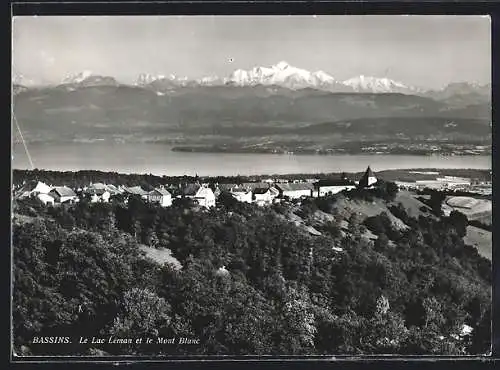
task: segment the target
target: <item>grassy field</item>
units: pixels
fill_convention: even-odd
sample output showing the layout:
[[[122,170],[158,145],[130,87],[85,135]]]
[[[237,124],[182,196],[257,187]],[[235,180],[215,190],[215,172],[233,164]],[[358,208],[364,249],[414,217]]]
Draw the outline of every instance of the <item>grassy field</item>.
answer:
[[[425,216],[431,216],[431,208],[417,199],[417,195],[412,192],[400,190],[397,194],[395,199],[393,203],[396,204],[401,203],[410,217],[418,218],[420,215]],[[425,212],[420,209],[423,207],[427,210]],[[424,195],[419,197],[425,197]]]
[[[161,265],[168,263],[174,266],[178,269],[182,268],[181,264],[176,258],[171,255],[171,251],[168,249],[158,249],[146,246],[141,244],[140,249],[146,253],[146,257],[150,258],[154,261]]]
[[[489,200],[473,198],[474,197],[456,196],[454,197],[447,197],[445,201],[445,208],[452,209],[456,210],[466,215],[469,220],[477,220],[482,222],[486,224],[491,224],[492,208],[492,202]]]
[[[467,226],[467,233],[464,239],[464,243],[474,246],[478,250],[479,254],[490,260],[492,259],[492,236],[491,232],[472,226]]]

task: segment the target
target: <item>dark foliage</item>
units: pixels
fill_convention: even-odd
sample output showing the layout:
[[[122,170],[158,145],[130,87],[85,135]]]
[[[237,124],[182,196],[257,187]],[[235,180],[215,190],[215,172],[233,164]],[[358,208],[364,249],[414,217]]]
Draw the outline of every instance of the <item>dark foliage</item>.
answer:
[[[387,213],[367,218],[361,225],[352,220],[348,234],[343,236],[336,220],[323,224],[322,236],[311,236],[287,220],[288,204],[265,208],[237,202],[231,197],[223,197],[218,207],[209,211],[198,209],[181,198],[169,209],[145,203],[140,198],[130,198],[128,203],[93,204],[85,203],[64,207],[44,207],[32,199],[15,203],[17,218],[13,227],[14,269],[14,343],[16,351],[34,354],[88,354],[89,347],[76,344],[58,345],[29,343],[34,336],[69,335],[76,342],[79,336],[164,337],[191,337],[200,339],[200,345],[189,346],[161,345],[94,345],[92,349],[112,354],[332,354],[390,353],[415,354],[480,354],[489,350],[491,310],[491,263],[479,255],[474,248],[464,245],[462,238],[467,223],[462,214],[454,213],[439,220],[429,217],[411,218],[400,204],[390,208],[391,213],[412,227],[397,231]],[[184,266],[180,270],[145,259],[139,244],[168,249]],[[305,200],[300,207],[301,217],[310,216],[318,209],[331,213],[336,200],[334,196],[318,200]],[[379,237],[373,243],[359,237],[363,225]],[[456,337],[465,323],[474,330],[469,337]],[[359,196],[375,196],[380,194],[360,191]],[[392,198],[386,188],[386,199]],[[223,266],[227,273],[218,273]]]

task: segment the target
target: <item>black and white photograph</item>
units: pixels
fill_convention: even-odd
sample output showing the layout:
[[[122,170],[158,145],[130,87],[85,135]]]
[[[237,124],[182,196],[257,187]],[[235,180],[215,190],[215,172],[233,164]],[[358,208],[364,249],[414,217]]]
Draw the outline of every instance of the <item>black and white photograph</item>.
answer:
[[[492,338],[492,178],[491,17],[478,15],[122,15],[104,16],[60,15],[12,16],[11,165],[11,355],[13,359],[54,357],[97,358],[187,358],[227,356],[491,356]]]

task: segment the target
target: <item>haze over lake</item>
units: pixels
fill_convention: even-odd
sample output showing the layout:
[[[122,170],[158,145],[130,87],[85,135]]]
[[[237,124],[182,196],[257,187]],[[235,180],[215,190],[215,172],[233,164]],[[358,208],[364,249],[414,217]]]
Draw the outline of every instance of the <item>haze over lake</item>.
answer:
[[[73,143],[52,145],[48,144],[31,144],[28,148],[35,168],[51,170],[65,170],[69,171],[88,170],[110,171],[124,173],[149,173],[157,175],[177,176],[182,175],[219,176],[300,173],[354,172],[363,171],[369,165],[376,171],[392,169],[419,168],[462,168],[491,169],[491,156],[429,156],[407,155],[302,155],[268,154],[190,153],[170,151],[171,147],[157,144],[135,144]],[[13,147],[12,165],[14,169],[30,169],[30,164],[22,144],[15,143]]]

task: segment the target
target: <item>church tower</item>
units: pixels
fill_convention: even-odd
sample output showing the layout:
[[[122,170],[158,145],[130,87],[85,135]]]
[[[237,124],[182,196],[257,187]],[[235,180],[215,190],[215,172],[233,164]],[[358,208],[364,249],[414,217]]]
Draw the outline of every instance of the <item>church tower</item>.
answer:
[[[369,165],[368,167],[364,174],[361,178],[359,182],[359,187],[366,188],[371,186],[377,182],[377,179],[374,174]]]

